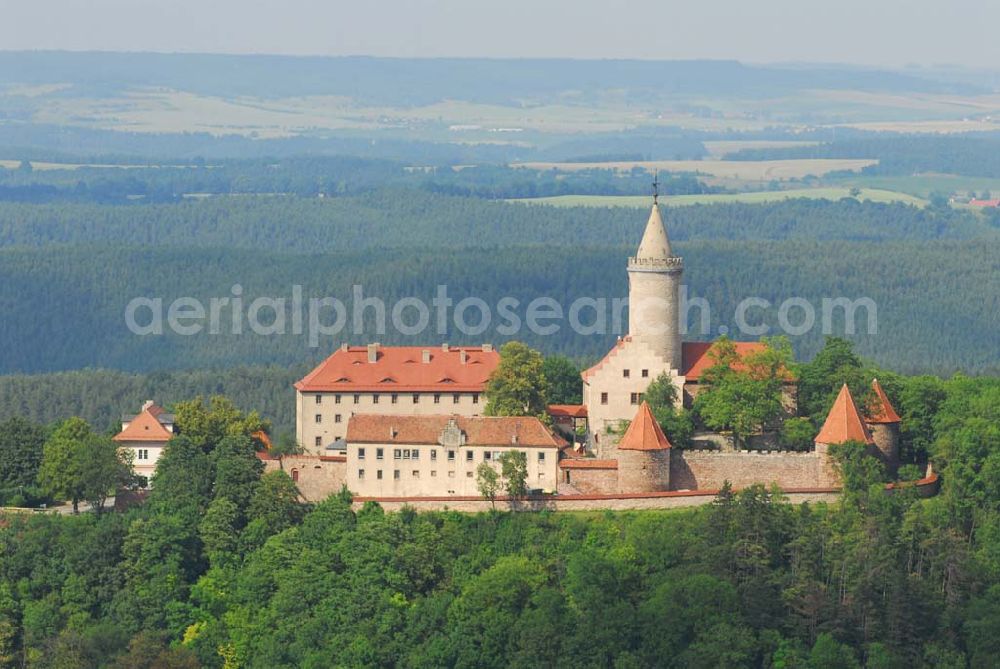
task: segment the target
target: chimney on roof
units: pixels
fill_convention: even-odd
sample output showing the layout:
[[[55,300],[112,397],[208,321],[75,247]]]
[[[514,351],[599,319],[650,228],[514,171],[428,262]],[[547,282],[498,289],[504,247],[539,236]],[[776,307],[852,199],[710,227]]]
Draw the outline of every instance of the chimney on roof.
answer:
[[[348,342],[343,342],[341,345],[340,350],[345,352],[349,350],[349,346]]]
[[[373,363],[377,362],[379,343],[369,343],[367,347],[367,360],[369,363]]]
[[[492,352],[493,350],[493,345],[491,344],[483,344],[481,349],[485,352]]]
[[[449,352],[449,344],[447,343],[442,343],[441,348],[443,352]]]
[[[459,356],[460,364],[464,364],[463,365],[467,363],[467,351],[463,348],[464,349],[459,349]]]
[[[426,364],[430,363],[431,357],[430,351],[427,349],[423,349],[421,355],[421,359],[422,363]]]
[[[511,443],[513,444],[517,444],[518,442],[518,436],[516,432],[512,435],[511,439]]]
[[[394,426],[390,425],[389,430],[389,438],[390,440],[394,439],[397,435],[397,431]]]
[[[152,400],[147,400],[143,403],[142,407],[142,411],[145,411],[154,405],[154,401]]]

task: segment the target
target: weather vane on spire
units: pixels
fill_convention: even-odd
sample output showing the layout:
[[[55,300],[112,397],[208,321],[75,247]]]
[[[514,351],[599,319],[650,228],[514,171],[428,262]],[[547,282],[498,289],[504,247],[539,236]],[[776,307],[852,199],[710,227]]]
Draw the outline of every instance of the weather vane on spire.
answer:
[[[658,170],[654,168],[654,179],[652,184],[653,188],[653,192],[654,206],[658,204],[658,189],[659,185],[658,176]]]

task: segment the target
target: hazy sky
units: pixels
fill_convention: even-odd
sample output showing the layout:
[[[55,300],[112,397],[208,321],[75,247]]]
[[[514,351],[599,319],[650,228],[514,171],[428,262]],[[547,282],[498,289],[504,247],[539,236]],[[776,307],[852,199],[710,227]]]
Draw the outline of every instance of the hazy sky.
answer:
[[[136,50],[335,55],[537,57],[720,58],[759,62],[792,61],[847,62],[889,66],[950,63],[994,68],[1000,61],[1000,0],[501,0],[493,3],[474,0],[125,0],[0,0],[0,49]]]

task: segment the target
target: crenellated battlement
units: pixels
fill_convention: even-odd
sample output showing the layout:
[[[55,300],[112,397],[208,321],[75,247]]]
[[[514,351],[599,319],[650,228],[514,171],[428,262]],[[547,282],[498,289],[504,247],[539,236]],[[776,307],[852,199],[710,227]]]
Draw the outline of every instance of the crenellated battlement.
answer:
[[[683,258],[679,256],[674,256],[656,259],[652,258],[642,258],[633,256],[628,259],[628,271],[634,271],[659,272],[666,271],[671,272],[683,270]]]

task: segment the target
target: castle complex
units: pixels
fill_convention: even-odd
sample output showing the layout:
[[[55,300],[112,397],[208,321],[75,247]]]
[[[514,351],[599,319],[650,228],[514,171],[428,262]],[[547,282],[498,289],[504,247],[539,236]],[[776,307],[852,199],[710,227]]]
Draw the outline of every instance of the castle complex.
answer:
[[[787,491],[835,491],[841,484],[828,448],[834,445],[856,441],[894,473],[898,465],[899,417],[877,380],[872,384],[876,403],[863,414],[844,385],[810,451],[739,450],[722,434],[695,449],[674,449],[643,397],[651,381],[664,374],[673,384],[678,402],[688,406],[699,391],[702,374],[715,363],[712,342],[681,342],[679,305],[684,262],[673,251],[655,198],[637,253],[627,261],[630,318],[628,335],[620,338],[603,359],[582,373],[583,404],[551,406],[552,430],[536,417],[483,417],[485,385],[501,359],[493,347],[426,347],[342,346],[295,385],[297,413],[296,435],[304,454],[275,459],[261,454],[268,467],[288,470],[306,499],[319,500],[346,487],[360,497],[390,501],[475,499],[479,495],[475,472],[484,463],[498,468],[501,454],[516,449],[525,455],[528,489],[535,494],[557,494],[560,500],[690,494],[719,489],[727,482],[739,489],[756,483],[775,484]],[[152,406],[125,424],[117,440],[154,463],[171,430]],[[795,379],[786,379],[785,407],[795,413]],[[763,349],[763,343],[735,343],[738,358]],[[580,449],[559,434],[573,440],[584,434]],[[155,454],[146,449],[157,439]]]

